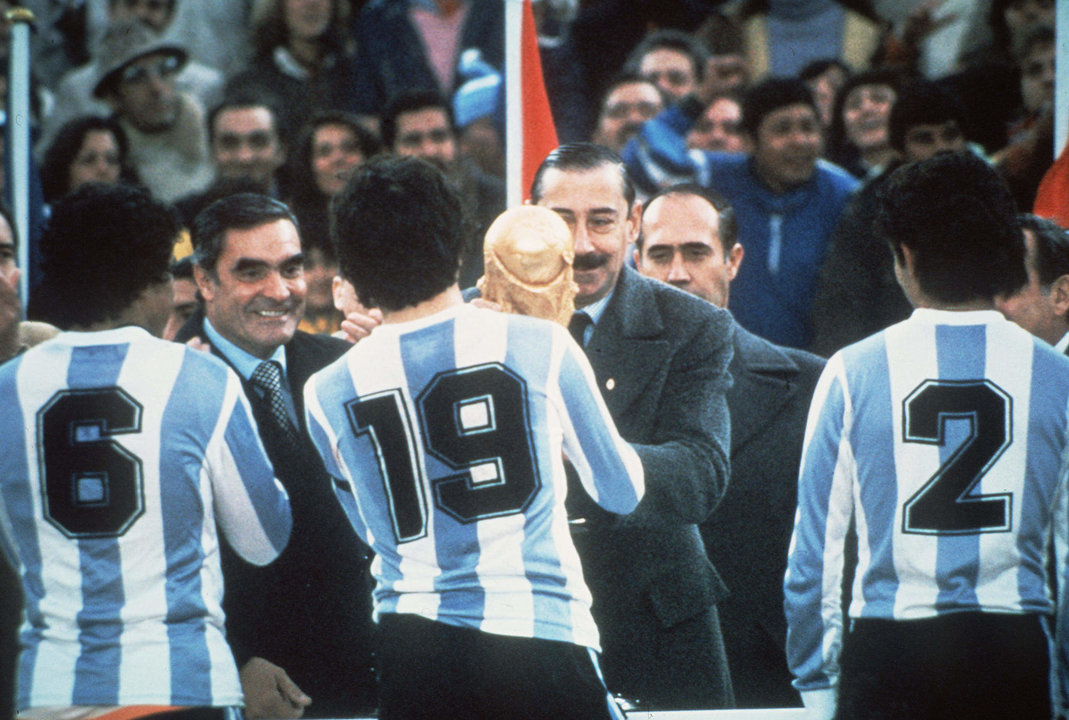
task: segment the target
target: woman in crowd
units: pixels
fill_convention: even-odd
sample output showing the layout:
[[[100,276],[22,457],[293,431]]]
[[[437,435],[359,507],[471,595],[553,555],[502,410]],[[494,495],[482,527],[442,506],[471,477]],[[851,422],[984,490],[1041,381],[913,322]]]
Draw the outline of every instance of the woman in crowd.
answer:
[[[381,148],[378,138],[359,123],[355,116],[341,111],[322,111],[315,114],[302,131],[290,169],[291,191],[289,204],[299,220],[306,259],[305,276],[308,287],[305,318],[301,327],[308,332],[335,332],[339,327],[342,317],[334,308],[331,285],[337,269],[330,242],[328,213],[330,200],[342,189],[352,172]]]
[[[826,155],[830,160],[840,165],[860,179],[864,179],[878,173],[881,168],[897,156],[890,142],[888,123],[891,109],[898,94],[899,78],[895,73],[883,69],[859,73],[848,78],[837,94],[828,135]]]
[[[50,146],[46,150],[41,167],[41,180],[44,198],[47,203],[52,203],[84,183],[91,182],[115,183],[120,181],[135,184],[139,182],[136,172],[128,160],[128,149],[126,135],[114,120],[93,116],[86,116],[69,121],[61,128]]]
[[[254,5],[251,16],[254,57],[248,69],[234,77],[228,85],[228,90],[251,86],[278,98],[280,136],[289,144],[313,112],[324,109],[349,110],[354,109],[356,88],[351,41],[347,26],[349,3],[339,0],[261,0]]]

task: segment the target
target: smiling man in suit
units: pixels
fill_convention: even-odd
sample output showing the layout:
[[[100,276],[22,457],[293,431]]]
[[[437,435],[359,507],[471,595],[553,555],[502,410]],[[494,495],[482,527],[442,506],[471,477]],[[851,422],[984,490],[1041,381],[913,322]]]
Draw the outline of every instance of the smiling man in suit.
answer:
[[[294,526],[289,546],[271,567],[261,571],[224,554],[228,637],[241,670],[247,718],[344,717],[369,713],[375,706],[370,585],[367,558],[333,494],[331,482],[310,440],[303,421],[303,387],[308,378],[352,347],[343,340],[296,331],[303,314],[306,290],[301,245],[294,217],[286,205],[264,195],[244,193],[218,200],[196,216],[191,229],[194,252],[194,275],[204,302],[204,315],[195,314],[175,337],[179,342],[198,336],[238,372],[256,418],[262,440],[278,477],[290,495]]]
[[[722,502],[700,527],[709,557],[723,577],[731,594],[717,607],[738,707],[779,707],[800,704],[785,659],[786,622],[783,611],[782,583],[796,500],[797,475],[809,402],[824,361],[811,353],[775,345],[736,326],[733,358],[729,367],[734,383],[726,395],[731,422],[731,479]],[[668,283],[720,307],[727,307],[730,284],[743,260],[744,248],[737,241],[737,228],[730,204],[715,192],[696,184],[681,184],[662,191],[646,201],[634,260],[640,273]]]
[[[608,407],[622,437],[636,448],[645,472],[647,494],[630,517],[613,517],[591,505],[578,506],[579,492],[568,492],[573,536],[593,598],[592,612],[601,632],[605,681],[610,690],[646,709],[730,707],[733,701],[715,607],[725,589],[706,556],[697,527],[719,502],[728,478],[728,420],[724,392],[728,385],[732,322],[727,312],[625,268],[626,247],[637,237],[641,210],[621,159],[607,147],[581,142],[560,146],[547,157],[532,181],[532,201],[556,211],[570,227],[575,240],[576,315],[570,328],[584,347]]]

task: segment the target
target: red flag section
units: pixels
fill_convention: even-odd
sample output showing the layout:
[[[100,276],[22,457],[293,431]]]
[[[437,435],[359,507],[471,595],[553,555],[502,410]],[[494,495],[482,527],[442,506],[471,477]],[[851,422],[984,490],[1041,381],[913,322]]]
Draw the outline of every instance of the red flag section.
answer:
[[[524,0],[523,7],[521,49],[522,123],[522,143],[523,151],[521,176],[523,197],[528,200],[530,187],[537,168],[549,153],[558,146],[558,141],[543,78],[535,24],[530,0]]]
[[[1069,146],[1062,152],[1044,176],[1038,189],[1034,206],[1034,214],[1051,219],[1064,228],[1069,228]]]

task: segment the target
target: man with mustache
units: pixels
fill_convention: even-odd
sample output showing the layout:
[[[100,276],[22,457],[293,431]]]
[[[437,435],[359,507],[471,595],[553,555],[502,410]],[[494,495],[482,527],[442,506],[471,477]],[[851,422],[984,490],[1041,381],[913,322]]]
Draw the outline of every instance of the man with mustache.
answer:
[[[467,240],[461,259],[460,288],[473,287],[484,270],[482,244],[486,229],[505,208],[504,184],[500,179],[482,171],[475,162],[459,154],[454,116],[450,106],[436,91],[416,90],[399,93],[390,100],[381,116],[381,132],[384,146],[397,155],[420,157],[437,166],[449,179],[460,194],[465,212],[464,223]]]
[[[294,718],[306,713],[312,717],[345,717],[366,714],[375,706],[370,586],[367,556],[332,495],[331,482],[308,436],[303,421],[303,386],[308,377],[343,354],[351,346],[344,340],[297,331],[305,303],[304,257],[294,217],[287,206],[267,196],[245,193],[229,196],[210,205],[195,218],[191,229],[197,286],[204,300],[204,313],[195,314],[175,338],[181,342],[197,336],[238,372],[257,421],[261,437],[279,479],[289,492],[294,523],[290,544],[274,564],[261,571],[223,552],[228,638],[240,667],[248,717]]]
[[[728,419],[724,393],[729,383],[732,320],[726,311],[624,267],[629,244],[637,238],[641,208],[619,156],[604,146],[581,143],[560,146],[546,158],[532,182],[531,200],[558,213],[570,227],[575,241],[574,279],[578,287],[570,330],[584,347],[607,406],[621,434],[637,451],[645,472],[646,495],[629,517],[614,517],[582,500],[580,492],[568,492],[572,534],[593,599],[592,611],[602,638],[602,666],[608,689],[645,709],[730,708],[733,698],[715,604],[726,594],[724,586],[707,558],[697,526],[710,514],[724,492],[728,474]]]

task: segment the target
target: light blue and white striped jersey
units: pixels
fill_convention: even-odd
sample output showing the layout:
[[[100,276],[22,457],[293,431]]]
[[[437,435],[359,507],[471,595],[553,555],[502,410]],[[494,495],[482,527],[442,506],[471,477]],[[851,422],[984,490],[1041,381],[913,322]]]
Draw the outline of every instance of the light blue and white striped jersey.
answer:
[[[785,582],[785,603],[789,626],[787,649],[796,687],[804,692],[825,690],[836,684],[841,633],[840,603],[844,540],[852,516],[856,521],[859,555],[849,617],[907,620],[960,611],[1050,614],[1053,610],[1045,566],[1052,530],[1064,539],[1066,530],[1069,429],[1069,360],[994,311],[957,312],[917,309],[910,318],[835,354],[829,361],[815,392],[808,420],[798,488],[798,509]],[[1059,574],[1067,568],[1065,556],[1058,558]]]
[[[140,328],[126,327],[102,332],[62,334],[0,367],[0,537],[22,580],[26,602],[18,674],[18,706],[120,705],[231,706],[243,703],[236,666],[225,639],[217,522],[240,555],[261,565],[274,559],[287,542],[291,525],[287,495],[274,478],[238,378],[215,357],[154,338]]]
[[[589,610],[591,599],[569,531],[564,503],[567,489],[562,454],[571,459],[591,497],[610,512],[630,513],[644,492],[643,471],[636,452],[618,436],[582,351],[562,327],[545,321],[459,305],[429,317],[405,323],[382,325],[335,363],[316,374],[304,387],[310,432],[336,483],[336,492],[357,532],[374,549],[375,613],[407,613],[491,633],[564,641],[598,649],[598,634]]]

